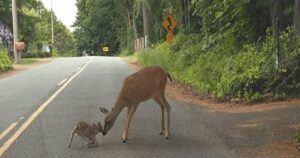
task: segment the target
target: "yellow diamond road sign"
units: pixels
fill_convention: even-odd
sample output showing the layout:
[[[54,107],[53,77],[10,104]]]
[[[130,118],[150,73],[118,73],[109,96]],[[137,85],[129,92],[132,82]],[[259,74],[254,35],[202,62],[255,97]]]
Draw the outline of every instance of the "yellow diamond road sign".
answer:
[[[110,51],[109,50],[109,47],[103,47],[103,51],[106,52]]]
[[[174,16],[166,16],[163,20],[162,25],[165,30],[169,32],[173,32],[176,26],[176,22],[174,18],[172,17]]]

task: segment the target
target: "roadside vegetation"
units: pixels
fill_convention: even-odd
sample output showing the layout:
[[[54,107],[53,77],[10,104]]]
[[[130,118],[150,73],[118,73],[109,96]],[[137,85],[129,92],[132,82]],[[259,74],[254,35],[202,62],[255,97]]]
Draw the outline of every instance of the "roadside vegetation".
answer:
[[[185,36],[181,34],[177,35],[171,49],[169,45],[165,42],[157,44],[154,48],[152,48],[138,52],[138,62],[144,65],[160,65],[170,72],[174,78],[183,83],[191,85],[202,94],[209,95],[216,97],[222,100],[233,101],[240,101],[255,102],[265,100],[279,100],[289,96],[299,97],[300,89],[300,62],[299,44],[294,36],[291,28],[287,28],[282,34],[280,38],[281,42],[281,61],[279,69],[275,69],[275,55],[273,49],[272,38],[269,34],[264,41],[260,43],[246,44],[239,48],[231,47],[229,50],[223,47],[227,45],[226,40],[214,44],[207,49],[206,39],[195,41],[202,38],[196,34]]]
[[[24,65],[28,65],[33,64],[38,62],[38,59],[36,58],[25,58],[21,59],[21,60],[20,64]]]
[[[74,40],[73,35],[63,23],[57,19],[54,13],[54,43],[55,44],[51,45],[51,11],[46,9],[41,1],[33,0],[27,0],[25,1],[18,1],[18,20],[19,18],[18,28],[19,32],[18,37],[20,41],[25,42],[25,50],[23,50],[22,58],[37,58],[63,56],[78,56],[78,55],[74,48]],[[9,26],[11,33],[12,31],[12,21],[11,0],[0,0],[0,21],[8,26]],[[52,49],[52,54],[50,54],[50,49]],[[8,42],[4,40],[4,47],[6,42]]]
[[[221,0],[205,1],[183,0],[179,1],[163,0],[118,0],[93,2],[86,0],[82,0],[77,2],[78,12],[78,17],[75,23],[76,29],[74,33],[77,50],[82,51],[86,49],[102,54],[101,49],[105,45],[111,48],[111,53],[126,56],[133,54],[137,49],[138,62],[143,65],[160,65],[170,72],[177,81],[190,85],[196,89],[200,95],[209,96],[227,101],[241,102],[256,102],[268,100],[279,100],[289,97],[299,97],[300,91],[300,44],[299,39],[300,26],[297,20],[300,16],[300,9],[293,0],[284,1],[280,0],[257,1],[239,0],[233,0],[225,1]],[[162,27],[163,18],[169,15],[173,16],[177,23],[174,33],[174,43],[170,46],[165,41],[167,32]],[[142,42],[145,48],[136,48],[138,43],[134,41]],[[275,53],[279,44],[279,54]],[[144,43],[142,39],[148,39]]]
[[[2,49],[0,46],[0,72],[2,71],[6,71],[12,68],[12,63],[8,55],[8,53],[7,49],[2,47]]]

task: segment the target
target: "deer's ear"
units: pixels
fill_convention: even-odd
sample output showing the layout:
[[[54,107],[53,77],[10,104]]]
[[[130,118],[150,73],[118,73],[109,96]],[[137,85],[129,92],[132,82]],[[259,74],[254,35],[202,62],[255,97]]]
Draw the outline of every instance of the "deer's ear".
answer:
[[[107,114],[109,112],[106,108],[100,107],[98,107],[102,113]]]

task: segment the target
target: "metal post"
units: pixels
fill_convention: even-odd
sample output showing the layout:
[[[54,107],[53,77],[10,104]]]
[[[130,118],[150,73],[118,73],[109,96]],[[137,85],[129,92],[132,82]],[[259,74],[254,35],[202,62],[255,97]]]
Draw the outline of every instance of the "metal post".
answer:
[[[14,63],[18,63],[20,62],[19,59],[19,55],[16,48],[16,44],[18,41],[18,28],[17,13],[17,5],[16,0],[12,0],[12,9],[13,25],[13,40],[14,56]]]

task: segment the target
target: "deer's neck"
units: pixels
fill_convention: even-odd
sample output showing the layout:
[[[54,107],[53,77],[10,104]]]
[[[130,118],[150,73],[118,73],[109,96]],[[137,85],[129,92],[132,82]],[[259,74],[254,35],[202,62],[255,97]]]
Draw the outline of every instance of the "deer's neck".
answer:
[[[126,100],[119,98],[118,99],[111,113],[111,117],[114,118],[115,121],[116,119],[119,115],[121,111],[122,111],[124,107],[128,105],[128,102]]]

